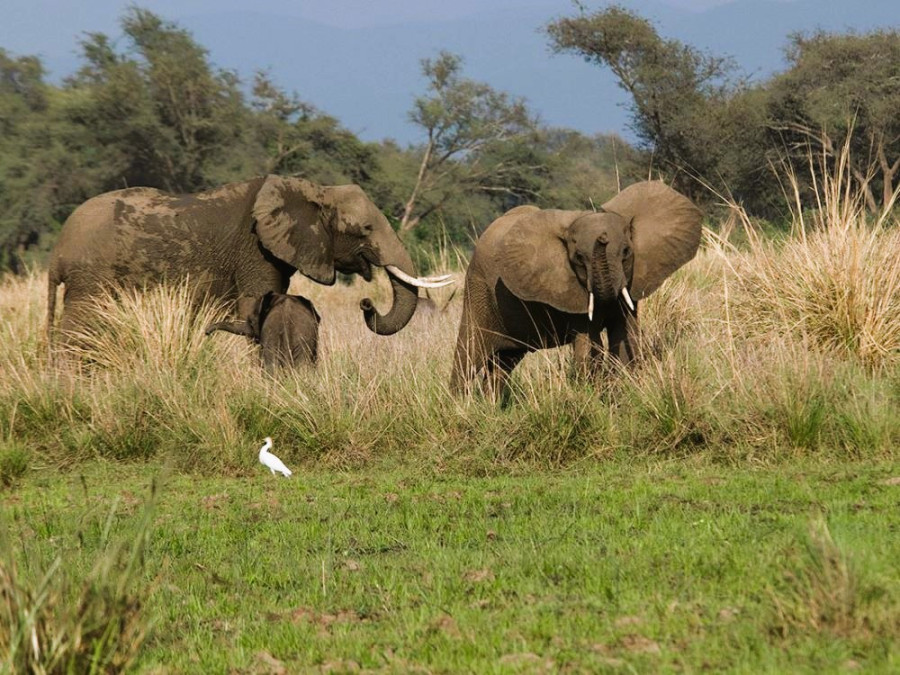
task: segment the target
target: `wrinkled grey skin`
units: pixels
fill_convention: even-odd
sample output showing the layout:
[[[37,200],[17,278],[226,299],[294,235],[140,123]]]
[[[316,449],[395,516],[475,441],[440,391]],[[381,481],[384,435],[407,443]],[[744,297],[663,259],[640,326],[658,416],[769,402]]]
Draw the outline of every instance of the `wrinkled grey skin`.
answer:
[[[370,281],[373,266],[393,265],[414,277],[414,264],[385,217],[357,185],[319,186],[302,179],[270,175],[223,186],[200,194],[173,195],[149,188],[132,188],[98,195],[78,207],[66,221],[51,257],[49,270],[48,335],[53,331],[57,285],[65,283],[64,305],[60,327],[64,333],[90,321],[98,294],[119,287],[141,287],[159,282],[189,280],[199,299],[205,296],[235,302],[237,320],[246,322],[256,300],[269,292],[284,293],[295,270],[322,284],[334,284],[336,271],[359,274]],[[360,303],[367,326],[378,334],[389,335],[405,327],[416,309],[417,288],[391,276],[394,303],[385,315],[378,313],[368,298]]]
[[[304,297],[270,292],[258,299],[245,321],[227,321],[211,324],[206,330],[207,335],[220,330],[247,337],[259,344],[262,363],[269,371],[280,367],[293,368],[301,365],[314,366],[317,360],[318,333],[320,318],[311,301]]]
[[[637,302],[656,290],[668,276],[694,256],[700,243],[701,213],[687,198],[659,181],[632,184],[596,211],[542,210],[532,206],[516,207],[493,222],[478,240],[466,277],[464,303],[451,379],[453,393],[469,392],[476,379],[483,375],[486,394],[492,398],[505,398],[508,375],[524,356],[531,351],[575,342],[580,369],[595,374],[604,357],[601,335],[606,330],[609,354],[627,364],[634,358],[637,323]],[[626,287],[636,306],[629,310],[621,294]],[[594,295],[593,320],[587,317],[590,292]]]

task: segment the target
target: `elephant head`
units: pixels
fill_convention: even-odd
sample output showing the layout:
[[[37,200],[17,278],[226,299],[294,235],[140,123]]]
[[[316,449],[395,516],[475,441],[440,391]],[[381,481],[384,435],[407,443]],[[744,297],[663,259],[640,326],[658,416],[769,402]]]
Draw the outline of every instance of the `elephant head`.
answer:
[[[246,298],[242,302],[252,302],[252,307],[243,313],[248,319],[240,321],[227,321],[211,324],[206,330],[207,335],[220,330],[250,338],[260,345],[262,362],[268,369],[277,366],[293,367],[300,364],[314,364],[317,359],[318,329],[320,318],[311,301],[305,297],[269,292],[259,298],[252,299]]]
[[[368,297],[360,303],[367,326],[377,334],[390,335],[404,327],[412,317],[417,305],[417,286],[427,287],[442,284],[443,280],[416,278],[412,261],[387,219],[357,185],[319,186],[303,179],[270,175],[265,180],[258,192],[252,209],[260,244],[278,259],[319,283],[334,284],[336,272],[359,274],[368,281],[372,279],[372,266],[384,267],[390,276],[393,298],[391,309],[382,315],[375,308]]]
[[[699,246],[701,213],[691,201],[662,182],[650,181],[632,185],[607,202],[596,212],[534,210],[503,238],[504,254],[498,257],[499,275],[512,292],[521,299],[545,303],[570,314],[588,314],[589,321],[608,322],[622,316],[625,307],[633,314],[636,310],[634,302],[649,296],[670,275],[694,256]]]

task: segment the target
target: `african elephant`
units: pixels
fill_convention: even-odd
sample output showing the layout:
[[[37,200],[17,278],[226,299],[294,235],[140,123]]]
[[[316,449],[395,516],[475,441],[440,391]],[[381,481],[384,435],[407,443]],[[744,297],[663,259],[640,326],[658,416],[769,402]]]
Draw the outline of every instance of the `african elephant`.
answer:
[[[320,318],[312,302],[306,297],[270,292],[259,298],[246,321],[224,321],[211,324],[206,330],[207,335],[220,330],[247,337],[259,344],[262,363],[269,370],[279,367],[294,367],[300,365],[315,365],[317,358],[318,332]]]
[[[197,194],[171,195],[152,188],[131,188],[102,194],[86,201],[73,212],[64,225],[51,256],[49,271],[48,337],[53,327],[57,285],[66,284],[61,328],[66,331],[83,323],[92,315],[97,294],[110,287],[139,287],[157,282],[189,279],[199,296],[236,301],[237,320],[248,320],[257,299],[269,292],[284,293],[295,270],[326,286],[334,283],[336,272],[355,273],[370,281],[373,266],[384,267],[390,276],[393,295],[391,309],[382,316],[367,297],[360,304],[367,326],[379,335],[393,334],[407,325],[417,305],[417,287],[444,282],[416,279],[412,260],[385,217],[357,185],[320,186],[300,178],[271,175],[231,184]]]
[[[536,349],[554,347],[575,341],[589,370],[595,370],[602,356],[601,332],[606,329],[609,353],[626,364],[634,358],[637,303],[657,289],[667,277],[692,258],[698,249],[701,231],[701,212],[687,197],[659,181],[646,181],[626,188],[596,211],[542,210],[530,205],[512,209],[493,222],[479,238],[466,277],[463,308],[451,381],[452,392],[468,391],[478,374],[484,370],[487,394],[493,398],[504,395],[508,375],[525,354]]]

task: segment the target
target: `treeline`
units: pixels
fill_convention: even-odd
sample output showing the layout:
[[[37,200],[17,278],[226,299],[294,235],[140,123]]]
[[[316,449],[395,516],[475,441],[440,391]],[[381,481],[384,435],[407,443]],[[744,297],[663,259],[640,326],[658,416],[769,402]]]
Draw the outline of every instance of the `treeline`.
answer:
[[[265,173],[294,174],[324,184],[359,183],[410,240],[466,242],[499,212],[524,201],[589,208],[590,200],[602,199],[616,191],[615,167],[626,173],[639,154],[620,139],[541,127],[523,102],[463,76],[460,57],[445,53],[422,63],[423,95],[410,103],[410,116],[427,142],[404,147],[392,141],[366,143],[341,126],[340,122],[280,87],[262,72],[248,82],[211,64],[206,50],[186,31],[144,9],[132,8],[122,18],[123,39],[114,43],[103,33],[88,34],[82,42],[82,67],[58,86],[46,82],[39,58],[28,56],[15,57],[0,50],[0,269],[21,270],[47,250],[65,217],[82,201],[100,192],[131,186],[151,186],[174,192],[191,192]]]
[[[756,216],[777,220],[784,201],[778,172],[789,165],[802,190],[830,171],[845,142],[852,147],[850,171],[872,211],[891,203],[900,167],[900,43],[896,30],[865,34],[793,36],[787,50],[789,69],[761,84],[741,78],[734,63],[660,36],[651,23],[619,6],[548,23],[547,36],[556,51],[574,53],[611,70],[632,99],[632,129],[638,141],[636,148],[616,136],[591,135],[543,126],[523,101],[465,77],[460,57],[446,52],[422,62],[423,93],[410,103],[410,116],[424,142],[406,147],[389,140],[368,144],[261,72],[245,83],[235,73],[217,69],[188,32],[146,10],[132,7],[122,18],[123,39],[114,45],[104,33],[88,34],[82,42],[82,67],[59,85],[47,83],[39,58],[0,53],[0,270],[20,271],[46,251],[64,219],[82,201],[103,191],[130,186],[152,186],[175,192],[190,192],[268,172],[302,176],[322,184],[359,183],[410,241],[426,249],[440,240],[465,245],[501,211],[524,202],[561,208],[588,208],[610,196],[618,185],[652,173],[671,180],[701,203],[733,198]]]
[[[755,216],[776,218],[786,190],[791,197],[798,192],[801,206],[814,205],[815,186],[825,176],[844,171],[872,213],[892,206],[900,177],[900,35],[894,28],[864,34],[792,34],[785,51],[788,69],[761,83],[743,77],[732,59],[705,53],[678,41],[661,37],[649,21],[617,5],[603,10],[551,22],[546,29],[555,51],[575,54],[613,72],[621,87],[631,95],[632,127],[644,150],[651,151],[658,166],[696,199],[705,200],[712,194],[739,203]]]

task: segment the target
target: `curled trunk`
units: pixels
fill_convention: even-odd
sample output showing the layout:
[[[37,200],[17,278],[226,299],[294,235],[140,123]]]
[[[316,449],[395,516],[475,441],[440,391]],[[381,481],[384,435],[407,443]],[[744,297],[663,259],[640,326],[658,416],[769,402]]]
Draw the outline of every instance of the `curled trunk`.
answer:
[[[365,298],[360,302],[360,306],[363,311],[366,324],[370,330],[380,335],[391,335],[402,329],[411,319],[416,309],[418,298],[418,291],[416,287],[389,274],[392,288],[392,304],[390,309],[383,315],[378,312],[369,298]],[[414,277],[415,272],[411,259],[406,251],[398,241],[393,257],[375,263],[380,265],[392,264]]]

